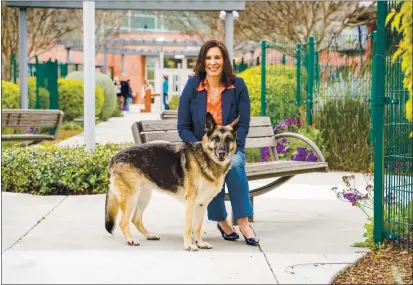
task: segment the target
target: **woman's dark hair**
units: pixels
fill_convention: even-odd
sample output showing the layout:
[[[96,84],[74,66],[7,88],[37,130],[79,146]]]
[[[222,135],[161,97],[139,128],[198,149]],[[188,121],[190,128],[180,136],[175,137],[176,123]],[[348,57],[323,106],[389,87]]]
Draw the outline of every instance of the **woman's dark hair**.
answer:
[[[215,40],[211,40],[204,43],[200,50],[197,61],[195,66],[194,71],[195,76],[199,76],[202,83],[206,77],[206,71],[205,62],[207,53],[210,48],[217,47],[220,49],[223,56],[223,70],[220,81],[226,87],[233,83],[234,76],[232,66],[230,61],[229,54],[225,45]]]

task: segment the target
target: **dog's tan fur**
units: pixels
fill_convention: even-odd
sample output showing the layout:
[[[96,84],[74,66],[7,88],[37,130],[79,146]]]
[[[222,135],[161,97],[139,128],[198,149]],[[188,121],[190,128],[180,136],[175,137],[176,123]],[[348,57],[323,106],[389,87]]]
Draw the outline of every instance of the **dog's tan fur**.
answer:
[[[204,136],[201,143],[203,150],[194,151],[195,148],[189,148],[183,143],[174,143],[174,150],[183,152],[180,158],[183,166],[183,187],[178,187],[176,192],[169,191],[161,188],[157,185],[138,167],[130,163],[118,162],[111,164],[109,171],[109,190],[107,194],[105,219],[107,225],[116,220],[117,215],[120,209],[121,217],[119,225],[129,245],[139,245],[139,242],[134,240],[129,229],[129,223],[132,215],[132,222],[139,231],[149,240],[156,240],[160,239],[159,235],[150,232],[145,228],[142,219],[142,215],[150,200],[152,189],[156,189],[169,194],[185,202],[185,221],[183,235],[185,250],[209,249],[213,246],[202,240],[201,233],[202,226],[207,206],[211,201],[222,189],[225,177],[230,168],[232,156],[236,149],[236,141],[234,137],[229,144],[229,151],[225,161],[219,161],[214,151],[214,142],[210,139],[217,135],[222,139],[229,134],[234,135],[233,127],[239,121],[237,120],[227,126],[215,126],[213,130]],[[191,240],[192,231],[194,233],[195,245]],[[111,232],[111,226],[107,227],[108,231]],[[148,143],[146,147],[150,147]]]

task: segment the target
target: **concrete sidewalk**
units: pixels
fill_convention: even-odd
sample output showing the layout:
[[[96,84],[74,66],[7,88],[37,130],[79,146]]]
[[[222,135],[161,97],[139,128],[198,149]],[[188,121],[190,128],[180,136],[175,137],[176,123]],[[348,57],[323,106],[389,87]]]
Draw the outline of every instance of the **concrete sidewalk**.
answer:
[[[253,227],[261,239],[259,247],[247,246],[243,240],[232,242],[222,240],[214,222],[205,220],[203,231],[205,240],[214,245],[214,249],[195,252],[184,252],[182,239],[184,206],[172,198],[155,192],[144,216],[144,222],[147,228],[161,236],[161,241],[148,241],[131,225],[132,234],[139,239],[141,247],[128,247],[119,227],[112,236],[104,229],[104,211],[105,195],[77,196],[49,196],[45,197],[2,192],[2,283],[60,284],[65,283],[101,284],[150,283],[187,284],[192,283],[213,284],[328,284],[333,275],[360,257],[366,250],[349,246],[363,239],[365,216],[359,209],[338,200],[330,189],[340,184],[343,173],[331,172],[299,175],[276,190],[255,199],[255,220]],[[132,109],[120,118],[113,118],[96,126],[96,143],[121,142],[133,142],[131,127],[136,120],[159,119],[159,112],[139,114],[140,105],[132,105]],[[83,133],[59,143],[62,146],[84,145]],[[268,183],[268,179],[250,182],[250,187],[257,187]],[[357,175],[357,184],[364,185],[362,177]],[[159,111],[159,101],[152,108]],[[227,211],[232,212],[228,202]]]
[[[143,120],[156,120],[160,119],[160,111],[159,98],[156,98],[155,102],[152,106],[152,113],[140,113],[140,109],[144,106],[140,104],[132,104],[129,111],[123,111],[123,117],[112,117],[107,121],[99,123],[95,128],[95,135],[96,143],[102,144],[111,143],[134,142],[131,127],[136,121]],[[72,146],[85,145],[84,136],[83,132],[63,141],[58,144],[60,146]]]
[[[260,247],[247,246],[243,240],[232,242],[222,240],[214,222],[204,220],[204,239],[214,245],[214,249],[195,252],[184,252],[182,237],[184,210],[182,205],[171,197],[155,192],[144,216],[145,227],[161,236],[161,241],[148,241],[131,225],[132,233],[142,244],[138,247],[128,247],[118,226],[112,236],[104,229],[104,195],[82,196],[56,196],[42,197],[23,194],[2,193],[2,226],[2,263],[3,283],[32,283],[36,284],[67,283],[136,283],[177,283],[181,284],[192,283],[307,284],[327,284],[335,273],[360,257],[365,250],[351,247],[352,243],[363,240],[363,228],[366,218],[360,210],[336,199],[330,188],[337,184],[340,173],[298,175],[279,189],[255,198],[255,221],[252,225],[261,239]],[[255,185],[266,181],[257,181]],[[226,206],[230,213],[230,204]]]

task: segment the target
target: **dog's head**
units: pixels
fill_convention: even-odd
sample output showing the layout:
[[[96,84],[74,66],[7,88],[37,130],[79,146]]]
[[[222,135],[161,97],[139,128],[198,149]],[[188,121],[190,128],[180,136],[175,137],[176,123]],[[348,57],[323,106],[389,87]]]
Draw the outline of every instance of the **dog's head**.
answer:
[[[224,165],[230,162],[233,154],[235,153],[237,145],[236,144],[236,130],[239,117],[229,124],[225,126],[221,126],[217,125],[212,115],[208,111],[206,115],[205,134],[202,141],[203,147],[206,152],[213,160],[215,162],[219,164]]]

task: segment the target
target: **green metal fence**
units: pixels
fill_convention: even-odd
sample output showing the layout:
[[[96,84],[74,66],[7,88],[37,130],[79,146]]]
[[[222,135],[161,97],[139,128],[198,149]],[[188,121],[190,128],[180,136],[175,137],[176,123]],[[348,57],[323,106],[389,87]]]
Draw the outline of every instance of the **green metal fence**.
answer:
[[[269,115],[273,124],[277,124],[282,119],[292,116],[298,112],[298,108],[303,104],[307,97],[307,73],[306,60],[308,52],[307,45],[303,44],[268,42],[264,40],[261,43],[261,101],[260,116]]]
[[[385,27],[385,16],[391,8],[399,8],[402,2],[387,2],[379,1],[377,5],[377,31],[371,34],[362,33],[359,28],[359,34],[337,37],[327,45],[319,42],[312,35],[306,43],[284,44],[262,41],[261,70],[261,116],[270,114],[276,119],[271,122],[276,125],[277,120],[293,115],[297,107],[305,109],[307,125],[316,125],[326,103],[351,101],[353,105],[361,110],[355,112],[356,116],[364,116],[363,128],[370,128],[370,132],[365,132],[369,142],[370,154],[370,161],[374,161],[374,242],[382,242],[384,237],[402,247],[413,247],[413,139],[408,137],[413,131],[413,123],[406,120],[406,102],[408,98],[408,92],[403,86],[403,73],[401,69],[401,58],[392,59],[401,36]],[[295,85],[292,89],[290,80],[293,80]],[[328,114],[333,116],[338,114]]]
[[[371,39],[365,32],[357,35],[339,36],[323,46],[314,36],[310,36],[307,42],[294,44],[262,42],[262,78],[261,115],[265,115],[270,101],[275,99],[269,86],[280,84],[288,88],[285,84],[290,76],[291,69],[295,71],[294,80],[296,80],[295,95],[295,102],[297,107],[303,106],[305,112],[307,125],[312,125],[325,104],[329,101],[348,98],[357,99],[367,106],[371,91]],[[276,98],[283,96],[281,102],[274,106],[280,113],[280,117],[291,116],[291,96],[279,91]],[[278,82],[283,75],[284,81]]]
[[[403,86],[403,76],[400,57],[393,60],[392,56],[396,50],[401,35],[385,27],[385,17],[392,7],[398,9],[402,3],[390,2],[378,2],[377,23],[378,25],[373,64],[373,78],[377,88],[373,88],[372,107],[373,105],[374,155],[374,236],[375,242],[381,242],[384,238],[392,240],[399,246],[413,248],[413,140],[408,136],[413,130],[413,124],[407,121],[405,114],[406,102],[408,98],[408,92]]]
[[[52,109],[59,109],[58,98],[58,90],[57,79],[66,77],[69,72],[83,70],[83,64],[76,64],[58,63],[57,60],[53,61],[49,59],[48,61],[44,62],[39,62],[37,56],[35,59],[35,63],[29,63],[28,74],[31,77],[36,77],[36,102],[33,108],[39,109],[41,108],[45,108],[45,104],[41,103],[40,88],[44,88],[49,92],[50,96],[50,105],[46,108]],[[12,70],[13,82],[17,84],[17,75],[19,71],[18,65],[16,60],[16,56],[13,52],[12,59]]]

